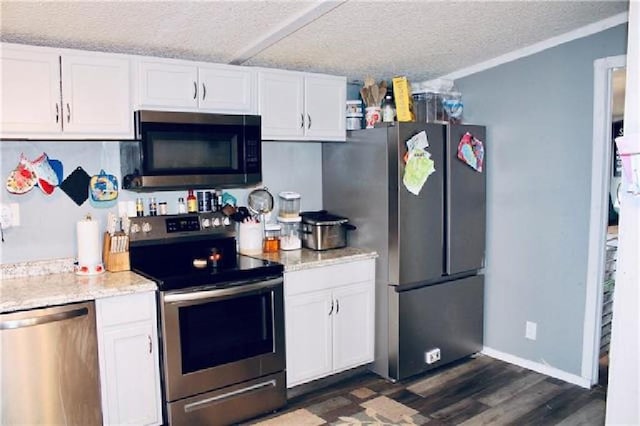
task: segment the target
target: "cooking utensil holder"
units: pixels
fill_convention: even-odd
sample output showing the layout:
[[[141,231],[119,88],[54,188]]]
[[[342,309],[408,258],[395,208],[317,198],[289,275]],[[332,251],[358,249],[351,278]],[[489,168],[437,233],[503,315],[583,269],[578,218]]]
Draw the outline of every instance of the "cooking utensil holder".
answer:
[[[113,272],[126,271],[130,271],[130,263],[128,237],[125,247],[124,246],[125,251],[117,252],[111,252],[113,240],[111,236],[108,232],[104,232],[103,249],[103,262],[107,271]]]

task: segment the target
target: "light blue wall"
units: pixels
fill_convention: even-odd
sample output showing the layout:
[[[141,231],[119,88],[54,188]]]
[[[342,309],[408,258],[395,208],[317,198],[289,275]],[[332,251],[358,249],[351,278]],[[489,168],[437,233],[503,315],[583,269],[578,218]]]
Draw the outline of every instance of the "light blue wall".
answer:
[[[626,24],[457,80],[455,85],[463,94],[465,121],[486,124],[488,147],[487,175],[488,205],[485,313],[485,345],[493,349],[543,364],[577,375],[581,375],[581,363],[588,245],[592,139],[593,89],[593,60],[626,53]],[[537,322],[537,341],[525,340],[525,321]]]
[[[0,244],[0,264],[58,258],[76,257],[76,222],[90,212],[104,226],[108,209],[93,208],[87,200],[80,208],[63,192],[58,188],[49,197],[36,188],[23,195],[9,194],[4,187],[0,191],[0,202],[5,203],[19,203],[21,216],[21,226],[4,230],[4,243]],[[277,202],[277,194],[282,191],[289,190],[301,193],[301,209],[306,210],[316,210],[322,208],[321,163],[321,143],[297,142],[263,142],[263,184],[267,186]],[[24,152],[29,159],[35,159],[44,151],[52,158],[61,160],[65,168],[64,173],[65,177],[80,165],[89,175],[96,174],[103,168],[108,173],[115,174],[120,180],[119,146],[118,142],[28,142],[0,141],[0,175],[4,182],[12,169],[17,165],[20,153]],[[167,201],[169,213],[177,212],[177,197],[186,196],[186,192],[158,192],[150,194],[141,194],[145,198],[155,196],[158,201]],[[246,205],[247,196],[251,189],[228,189],[238,200],[239,205]],[[121,190],[119,200],[134,200],[139,194]],[[117,208],[112,208],[113,212],[117,214]]]

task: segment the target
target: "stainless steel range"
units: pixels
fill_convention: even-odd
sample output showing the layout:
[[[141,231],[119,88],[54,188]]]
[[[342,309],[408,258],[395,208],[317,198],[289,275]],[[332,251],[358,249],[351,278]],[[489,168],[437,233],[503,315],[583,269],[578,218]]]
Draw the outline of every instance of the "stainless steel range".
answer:
[[[159,322],[165,423],[176,425],[205,425],[228,424],[244,420],[280,407],[286,403],[283,287],[283,265],[237,254],[234,227],[219,212],[183,215],[132,218],[130,253],[132,269],[156,281],[159,288]]]

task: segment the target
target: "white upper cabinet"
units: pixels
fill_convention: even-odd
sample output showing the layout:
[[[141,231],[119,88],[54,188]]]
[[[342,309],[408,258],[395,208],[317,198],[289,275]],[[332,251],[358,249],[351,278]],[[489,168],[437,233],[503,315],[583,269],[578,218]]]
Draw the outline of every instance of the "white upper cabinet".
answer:
[[[184,61],[156,59],[151,58],[145,59],[140,58],[138,62],[138,100],[137,107],[141,109],[195,111],[207,112],[245,114],[252,114],[256,112],[256,90],[255,73],[252,69],[244,67],[190,62]]]
[[[131,105],[130,82],[130,60],[126,58],[106,56],[62,55],[62,69],[63,129],[66,134],[87,135],[94,133],[101,133],[107,135],[129,135],[132,131],[133,116]]]
[[[197,67],[164,61],[140,60],[138,64],[138,82],[139,104],[140,108],[193,109],[198,108],[198,76]]]
[[[60,74],[59,55],[54,53],[43,53],[35,54],[30,50],[12,49],[4,47],[0,50],[1,94],[2,110],[0,110],[2,126],[0,130],[3,137],[22,133],[41,134],[53,134],[61,131]]]
[[[199,101],[199,107],[206,110],[227,112],[232,113],[246,113],[248,114],[256,112],[256,78],[255,71],[245,67],[218,65],[199,66],[198,71],[201,93]]]
[[[2,80],[1,137],[19,139],[131,139],[133,135],[133,120],[131,96],[130,60],[119,55],[72,51],[3,44],[0,52]]]
[[[306,115],[306,135],[309,139],[316,140],[345,140],[346,134],[346,78],[331,76],[307,74],[305,77],[305,85],[304,100]]]
[[[259,104],[258,110],[262,118],[262,139],[283,140],[344,141],[346,136],[345,125],[346,78],[326,75],[267,69],[262,69],[258,72]]]

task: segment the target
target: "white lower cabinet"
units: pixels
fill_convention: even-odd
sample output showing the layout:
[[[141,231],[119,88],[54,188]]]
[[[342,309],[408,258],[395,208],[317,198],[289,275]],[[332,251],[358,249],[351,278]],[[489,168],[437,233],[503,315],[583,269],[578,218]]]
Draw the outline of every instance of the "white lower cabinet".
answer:
[[[285,273],[285,310],[287,377],[287,387],[291,387],[371,362],[374,356],[374,259],[366,259],[342,264]]]
[[[140,425],[157,425],[162,423],[162,418],[156,313],[156,300],[154,291],[143,293],[105,298],[96,300],[96,323],[98,335],[98,343],[102,400],[103,425],[135,424]]]

